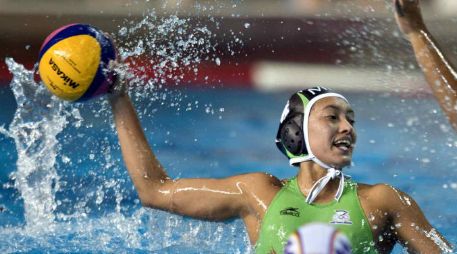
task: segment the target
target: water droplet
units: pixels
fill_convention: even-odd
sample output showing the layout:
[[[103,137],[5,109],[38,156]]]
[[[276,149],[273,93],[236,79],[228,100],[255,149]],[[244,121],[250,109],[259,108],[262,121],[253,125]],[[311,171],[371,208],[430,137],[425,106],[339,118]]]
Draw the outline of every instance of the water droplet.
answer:
[[[128,30],[127,27],[123,27],[119,30],[118,34],[123,37],[127,35]]]
[[[421,162],[422,160],[422,163],[428,164],[426,163],[430,163],[431,160],[428,158],[422,158]]]
[[[62,162],[66,164],[70,163],[71,161],[72,160],[68,157],[64,155],[62,155]]]

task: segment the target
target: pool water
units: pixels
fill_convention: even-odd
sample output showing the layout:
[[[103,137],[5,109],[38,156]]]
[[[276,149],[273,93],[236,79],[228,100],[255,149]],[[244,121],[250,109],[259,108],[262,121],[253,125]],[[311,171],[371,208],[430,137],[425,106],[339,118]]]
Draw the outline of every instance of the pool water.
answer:
[[[0,121],[3,130],[0,135],[0,252],[5,253],[18,252],[111,253],[249,253],[251,248],[242,222],[237,219],[221,222],[200,221],[152,209],[142,208],[122,160],[107,101],[103,97],[81,104],[74,105],[47,98],[45,103],[37,103],[32,97],[38,95],[28,93],[25,99],[34,103],[20,105],[23,135],[33,139],[17,139],[30,144],[21,147],[10,133],[17,106],[11,88],[5,86],[0,91],[1,110]],[[159,159],[172,177],[221,177],[250,172],[264,171],[281,178],[293,177],[296,171],[275,147],[274,141],[281,112],[291,91],[277,92],[261,92],[249,89],[203,89],[180,87],[179,90],[161,88],[149,95],[134,96],[134,101],[147,137]],[[354,157],[354,165],[346,171],[357,181],[372,184],[386,182],[408,193],[416,200],[431,223],[453,244],[457,244],[457,215],[453,204],[457,203],[457,137],[432,97],[394,94],[346,92],[355,111],[358,141]],[[48,130],[59,124],[55,131],[42,135],[38,130]],[[24,198],[26,188],[35,194]],[[393,253],[402,253],[401,247],[397,247]],[[49,192],[40,192],[39,188],[48,188]],[[43,125],[33,127],[38,122]],[[21,163],[17,158],[24,158]]]

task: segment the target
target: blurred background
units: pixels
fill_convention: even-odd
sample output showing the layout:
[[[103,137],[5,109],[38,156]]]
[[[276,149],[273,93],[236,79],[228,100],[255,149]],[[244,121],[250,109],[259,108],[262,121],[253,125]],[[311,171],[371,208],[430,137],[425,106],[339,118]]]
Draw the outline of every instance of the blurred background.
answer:
[[[274,143],[279,117],[290,91],[320,84],[344,92],[357,112],[358,143],[350,173],[357,181],[373,184],[385,181],[413,196],[433,225],[456,246],[457,240],[457,217],[453,203],[457,203],[457,137],[431,94],[408,42],[403,38],[395,22],[391,0],[247,0],[243,1],[145,0],[0,0],[0,253],[116,253],[123,249],[127,253],[224,253],[250,253],[251,248],[242,222],[238,220],[217,223],[193,220],[153,209],[143,209],[123,164],[107,101],[104,96],[85,103],[65,103],[50,96],[43,86],[36,86],[31,72],[22,68],[21,63],[30,70],[37,60],[42,41],[54,30],[70,23],[89,23],[109,33],[114,40],[130,74],[131,94],[148,140],[171,177],[222,177],[250,172],[266,171],[282,179],[292,177],[296,172],[278,151]],[[429,29],[451,62],[457,63],[457,0],[422,0],[422,11]],[[14,71],[15,81],[10,83],[12,76],[6,64]],[[398,246],[393,253],[405,253]]]
[[[67,0],[0,0],[0,83],[4,85],[9,83],[10,76],[3,61],[4,57],[11,57],[30,68],[36,60],[41,43],[50,32],[63,25],[75,22],[92,24],[112,34],[116,34],[121,28],[142,19],[146,12],[153,11],[156,17],[174,15],[187,19],[189,23],[206,24],[209,30],[215,32],[214,45],[221,61],[216,64],[213,60],[203,64],[197,78],[192,77],[190,83],[202,83],[203,78],[217,80],[225,86],[254,86],[268,90],[300,87],[318,83],[341,89],[386,90],[417,92],[423,91],[424,81],[417,67],[411,49],[397,29],[390,0],[307,0],[261,1],[257,0],[243,1],[204,1],[184,0],[154,1],[150,0],[138,1],[115,0],[109,1]],[[455,63],[457,34],[455,27],[457,2],[449,0],[422,0],[424,16],[428,26],[447,55]],[[135,33],[141,38],[142,33]]]

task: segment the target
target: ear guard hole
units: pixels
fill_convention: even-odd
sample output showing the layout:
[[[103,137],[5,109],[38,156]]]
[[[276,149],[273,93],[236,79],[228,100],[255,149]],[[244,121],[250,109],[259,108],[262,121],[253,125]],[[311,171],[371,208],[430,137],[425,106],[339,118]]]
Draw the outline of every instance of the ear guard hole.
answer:
[[[285,122],[280,133],[280,137],[284,146],[286,147],[289,152],[295,155],[302,153],[303,147],[303,133],[301,128],[297,122],[301,124],[303,117],[302,115],[295,115]]]

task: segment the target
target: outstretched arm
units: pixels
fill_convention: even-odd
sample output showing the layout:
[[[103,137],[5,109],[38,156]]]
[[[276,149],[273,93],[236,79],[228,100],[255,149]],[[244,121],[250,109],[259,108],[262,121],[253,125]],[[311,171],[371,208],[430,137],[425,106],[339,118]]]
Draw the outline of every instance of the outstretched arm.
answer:
[[[405,36],[411,43],[417,60],[424,73],[428,83],[443,110],[454,129],[457,130],[457,75],[454,68],[441,51],[438,45],[424,24],[419,5],[419,0],[394,0],[394,4],[396,12],[395,14],[398,26]]]
[[[244,217],[254,213],[261,213],[266,209],[266,205],[263,201],[273,197],[274,193],[273,189],[280,185],[278,179],[262,174],[249,174],[236,176],[223,179],[186,179],[172,180],[168,175],[153,153],[148,143],[127,92],[109,96],[124,161],[143,205],[198,218],[219,220],[235,216]]]

